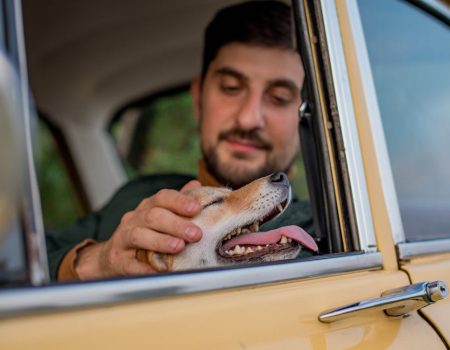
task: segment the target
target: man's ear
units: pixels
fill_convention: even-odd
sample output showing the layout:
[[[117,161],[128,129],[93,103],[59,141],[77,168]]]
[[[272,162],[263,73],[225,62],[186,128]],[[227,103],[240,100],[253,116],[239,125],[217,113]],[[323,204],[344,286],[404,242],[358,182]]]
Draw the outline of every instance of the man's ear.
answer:
[[[198,74],[192,81],[191,83],[190,90],[192,96],[193,102],[193,111],[196,118],[198,119],[200,118],[201,110],[201,78]]]

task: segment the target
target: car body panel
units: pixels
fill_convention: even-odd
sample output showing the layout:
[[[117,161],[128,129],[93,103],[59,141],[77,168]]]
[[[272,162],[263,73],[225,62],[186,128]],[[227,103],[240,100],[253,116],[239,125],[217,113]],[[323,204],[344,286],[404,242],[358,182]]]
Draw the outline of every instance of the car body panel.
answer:
[[[410,277],[412,283],[427,280],[442,280],[448,285],[450,285],[450,254],[437,254],[432,256],[418,257],[401,263],[402,269],[406,271]],[[450,341],[450,324],[447,319],[450,314],[450,300],[448,298],[426,308],[421,311],[439,331],[446,340],[448,344]]]
[[[384,290],[409,283],[406,275],[401,272],[372,271],[331,277],[288,282],[265,286],[242,288],[174,297],[108,307],[14,318],[0,321],[0,336],[2,347],[10,349],[62,349],[97,348],[120,349],[136,346],[163,349],[188,348],[203,349],[240,349],[244,348],[285,349],[317,349],[340,348],[368,349],[397,348],[418,348],[418,344],[427,344],[433,349],[445,348],[437,335],[416,312],[406,319],[389,319],[382,311],[372,312],[330,324],[318,322],[318,314],[326,309],[377,296]]]
[[[401,268],[408,273],[411,283],[426,281],[443,280],[448,286],[450,282],[450,257],[448,253],[420,256],[413,256],[406,259],[401,259],[401,252],[392,253],[396,245],[395,237],[404,235],[402,231],[398,206],[395,196],[395,190],[391,174],[386,172],[389,157],[385,144],[378,140],[384,140],[381,123],[378,118],[374,118],[372,114],[379,114],[372,77],[370,72],[369,61],[366,50],[361,48],[363,41],[361,30],[355,30],[355,25],[361,25],[354,20],[356,8],[354,2],[348,1],[336,2],[340,19],[350,81],[362,151],[363,159],[377,240],[377,245],[382,252],[386,249],[391,253],[385,255],[385,268],[394,268],[400,262]],[[450,332],[449,322],[444,320],[450,315],[450,302],[448,298],[426,308],[421,311],[446,340],[448,345]]]

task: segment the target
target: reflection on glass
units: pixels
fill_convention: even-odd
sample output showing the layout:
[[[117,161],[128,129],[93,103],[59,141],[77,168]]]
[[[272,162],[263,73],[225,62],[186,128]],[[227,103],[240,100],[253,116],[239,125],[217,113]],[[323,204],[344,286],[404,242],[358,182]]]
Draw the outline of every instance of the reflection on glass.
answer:
[[[402,1],[382,0],[383,1],[359,0],[359,6],[380,110],[404,228],[407,240],[411,241],[450,237],[450,70],[450,31],[448,27],[432,16]]]

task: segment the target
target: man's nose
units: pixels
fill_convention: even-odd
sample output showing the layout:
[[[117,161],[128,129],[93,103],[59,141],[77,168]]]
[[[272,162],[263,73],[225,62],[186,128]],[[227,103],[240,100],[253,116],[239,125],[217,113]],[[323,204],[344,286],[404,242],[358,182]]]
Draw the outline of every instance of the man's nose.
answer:
[[[237,117],[237,122],[239,126],[243,129],[249,130],[256,128],[261,128],[265,126],[264,114],[263,110],[262,97],[256,93],[248,94],[242,101]]]

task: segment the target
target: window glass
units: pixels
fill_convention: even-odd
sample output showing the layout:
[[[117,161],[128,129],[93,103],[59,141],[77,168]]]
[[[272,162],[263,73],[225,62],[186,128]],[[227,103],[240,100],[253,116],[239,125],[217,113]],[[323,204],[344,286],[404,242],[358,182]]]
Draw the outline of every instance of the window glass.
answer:
[[[450,32],[448,27],[437,19],[417,8],[403,1],[382,0],[378,1],[366,0],[358,0],[385,135],[404,229],[407,241],[423,240],[450,237],[450,164],[448,160],[450,147]]]
[[[0,71],[4,74],[0,74],[0,286],[13,286],[27,281],[27,270],[22,223],[20,219],[21,191],[24,186],[23,180],[26,175],[23,171],[23,143],[20,119],[18,112],[19,88],[15,73],[12,66],[3,51],[4,47],[0,47]],[[0,2],[0,10],[2,9]]]
[[[126,110],[112,125],[110,129],[119,154],[130,178],[141,174],[162,173],[176,173],[197,175],[197,163],[201,156],[196,119],[193,113],[192,100],[189,92],[182,92],[153,99],[142,107],[132,107]],[[296,170],[291,181],[294,190],[298,197],[304,199],[308,199],[308,194],[302,158],[298,155]]]
[[[36,150],[35,155],[37,174],[40,191],[43,216],[45,229],[50,231],[62,228],[74,222],[82,213],[75,194],[71,189],[71,183],[57,146],[52,134],[49,129],[43,121],[39,119],[37,127]]]

